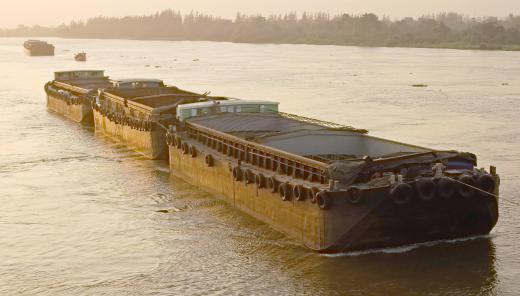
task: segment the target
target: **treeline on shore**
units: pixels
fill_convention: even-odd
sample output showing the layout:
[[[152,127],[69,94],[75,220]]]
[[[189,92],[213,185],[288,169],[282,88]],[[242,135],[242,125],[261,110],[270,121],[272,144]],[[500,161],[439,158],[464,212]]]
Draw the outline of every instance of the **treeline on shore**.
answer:
[[[48,36],[70,38],[131,39],[150,40],[195,40],[252,43],[328,44],[333,45],[384,46],[483,49],[520,50],[520,16],[510,15],[505,18],[488,17],[484,18],[472,18],[456,13],[444,13],[416,18],[406,18],[398,20],[392,20],[387,17],[381,18],[371,13],[359,15],[344,14],[332,16],[326,13],[273,15],[266,17],[259,15],[245,15],[239,14],[232,20],[196,13],[184,15],[174,10],[166,10],[159,13],[143,16],[131,16],[119,18],[111,17],[97,17],[82,21],[74,21],[69,24],[51,28],[38,26],[31,27],[21,26],[17,28],[0,30],[0,37]]]

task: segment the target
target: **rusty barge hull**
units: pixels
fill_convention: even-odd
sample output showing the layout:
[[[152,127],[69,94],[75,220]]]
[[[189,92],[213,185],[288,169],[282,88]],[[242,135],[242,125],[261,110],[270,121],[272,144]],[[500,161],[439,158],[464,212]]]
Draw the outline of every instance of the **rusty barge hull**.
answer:
[[[100,91],[93,106],[94,122],[96,132],[102,133],[121,143],[126,145],[150,159],[168,159],[168,153],[165,138],[167,126],[175,122],[175,114],[178,104],[210,100],[207,96],[164,84],[163,80],[151,79],[125,79],[113,81],[113,86]]]
[[[393,183],[384,181],[386,177],[365,179],[366,172],[395,171],[398,177],[403,165],[427,165],[431,159],[440,159],[453,166],[460,162],[461,153],[451,151],[430,151],[426,148],[378,138],[366,135],[364,130],[346,129],[321,122],[302,120],[288,114],[241,114],[224,113],[214,115],[196,116],[171,129],[166,137],[171,173],[225,201],[236,208],[296,240],[306,247],[324,253],[332,253],[391,247],[440,240],[468,237],[488,234],[498,221],[498,200],[493,196],[467,187],[466,183],[447,192],[440,184],[450,178],[425,177],[423,173]],[[380,155],[376,160],[356,159],[346,159],[343,163],[359,162],[354,179],[338,186],[335,176],[329,172],[330,164],[312,158],[303,152],[295,154],[287,150],[321,151],[343,147],[332,158],[339,159],[348,143],[355,143],[346,149],[368,152],[373,155]],[[498,196],[499,176],[480,172],[470,176],[472,180],[460,179],[470,183],[480,177],[494,187],[483,187]],[[308,139],[319,139],[332,144],[326,147]],[[277,132],[269,132],[268,127],[276,127]],[[390,152],[387,156],[381,155],[382,151]]]
[[[54,56],[54,48],[50,49],[24,49],[25,54],[29,56]]]
[[[47,108],[54,112],[59,114],[78,123],[86,125],[93,125],[93,116],[92,109],[91,105],[86,103],[72,104],[68,103],[63,99],[53,95],[47,93]]]
[[[109,78],[104,76],[104,71],[98,70],[79,70],[77,71],[67,71],[55,72],[55,79],[47,83],[44,88],[47,96],[47,108],[52,111],[57,113],[78,123],[91,126],[93,125],[93,119],[92,104],[98,89],[110,86]]]
[[[167,147],[165,141],[165,130],[156,128],[154,129],[139,127],[121,123],[104,115],[96,109],[93,112],[95,131],[105,135],[133,149],[149,159],[167,159]]]
[[[55,46],[44,41],[36,40],[27,40],[24,44],[24,52],[29,56],[54,56],[55,52]]]
[[[386,187],[373,190],[364,194],[362,203],[352,203],[347,193],[328,193],[333,199],[333,206],[325,211],[321,209],[308,197],[302,201],[294,199],[287,201],[282,200],[279,193],[264,185],[262,188],[252,180],[236,180],[233,175],[233,167],[239,167],[244,171],[248,170],[254,174],[261,174],[265,176],[276,175],[272,172],[260,169],[246,163],[239,164],[236,159],[221,155],[195,142],[190,143],[198,151],[195,157],[174,146],[169,146],[169,161],[172,174],[212,194],[236,208],[300,242],[304,246],[313,250],[325,253],[332,253],[400,246],[410,244],[488,234],[494,226],[498,217],[498,204],[488,197],[477,194],[473,195],[471,205],[467,206],[468,199],[461,196],[454,196],[448,200],[440,199],[431,202],[423,201],[417,196],[413,196],[413,202],[405,206],[398,205],[392,202]],[[212,155],[213,162],[210,168],[205,159],[206,155]]]

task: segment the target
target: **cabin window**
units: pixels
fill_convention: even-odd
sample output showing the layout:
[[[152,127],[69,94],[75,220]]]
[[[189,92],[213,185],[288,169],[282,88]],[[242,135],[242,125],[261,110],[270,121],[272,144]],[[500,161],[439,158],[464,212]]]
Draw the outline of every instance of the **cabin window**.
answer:
[[[119,83],[118,86],[118,88],[124,89],[129,88],[131,87],[131,83]]]
[[[144,83],[144,87],[148,87],[153,88],[158,87],[161,85],[157,82],[146,82],[148,83]]]
[[[234,112],[234,110],[233,106],[228,106],[227,108],[227,112],[232,113]]]
[[[236,106],[236,112],[239,113],[243,110],[242,109],[241,106]]]
[[[158,87],[161,85],[157,82],[135,82],[134,85],[135,88],[153,88]]]

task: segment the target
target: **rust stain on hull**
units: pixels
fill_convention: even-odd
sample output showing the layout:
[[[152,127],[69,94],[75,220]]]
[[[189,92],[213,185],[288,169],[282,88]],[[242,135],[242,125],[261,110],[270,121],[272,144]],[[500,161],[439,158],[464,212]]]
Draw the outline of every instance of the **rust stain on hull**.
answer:
[[[324,229],[323,218],[323,212],[309,200],[302,202],[292,200],[287,202],[282,200],[278,193],[273,193],[269,190],[259,188],[254,184],[248,184],[233,180],[232,167],[237,164],[236,160],[222,156],[216,156],[213,152],[214,162],[213,167],[208,167],[204,160],[204,155],[212,152],[199,147],[201,156],[193,157],[170,145],[169,152],[171,172],[192,184],[200,187],[240,210],[257,219],[272,226],[279,231],[297,239],[310,249],[319,250],[323,248]]]

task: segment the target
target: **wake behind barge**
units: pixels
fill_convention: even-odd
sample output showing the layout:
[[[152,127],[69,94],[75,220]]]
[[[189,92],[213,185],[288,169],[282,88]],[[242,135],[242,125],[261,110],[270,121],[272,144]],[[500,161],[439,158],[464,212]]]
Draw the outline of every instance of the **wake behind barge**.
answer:
[[[172,173],[212,193],[239,209],[299,241],[308,248],[322,252],[340,252],[396,246],[438,240],[488,234],[498,221],[498,197],[499,178],[492,166],[489,173],[477,167],[476,155],[454,151],[442,151],[369,136],[364,130],[278,112],[278,102],[230,100],[221,102],[206,102],[177,105],[177,122],[170,127],[166,139],[169,149],[170,168]]]

